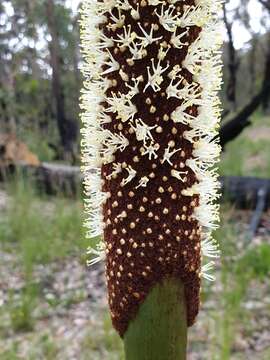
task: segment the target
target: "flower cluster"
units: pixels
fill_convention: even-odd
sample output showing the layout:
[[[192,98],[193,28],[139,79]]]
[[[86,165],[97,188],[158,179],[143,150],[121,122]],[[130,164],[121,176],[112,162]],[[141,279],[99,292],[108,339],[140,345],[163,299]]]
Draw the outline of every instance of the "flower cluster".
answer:
[[[88,253],[97,256],[90,263],[105,259],[109,301],[113,323],[122,336],[125,332],[131,319],[153,285],[167,275],[178,277],[184,282],[187,301],[188,320],[189,326],[193,323],[199,307],[200,278],[213,279],[212,271],[215,258],[219,257],[219,249],[210,232],[218,227],[219,209],[217,204],[219,183],[215,167],[220,151],[217,138],[221,106],[217,95],[221,85],[221,69],[220,50],[221,40],[218,14],[221,4],[219,0],[83,0],[81,26],[84,84],[81,99],[83,129],[82,152],[86,199],[85,204],[88,217],[86,223],[89,237],[103,236],[97,249],[89,248]],[[202,255],[213,260],[202,265]]]

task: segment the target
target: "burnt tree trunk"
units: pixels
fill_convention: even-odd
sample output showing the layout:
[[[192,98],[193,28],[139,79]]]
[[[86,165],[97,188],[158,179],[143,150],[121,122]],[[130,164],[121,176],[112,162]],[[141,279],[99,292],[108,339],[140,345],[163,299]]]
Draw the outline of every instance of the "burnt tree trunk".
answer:
[[[46,0],[46,10],[48,21],[48,28],[51,38],[49,46],[51,67],[52,67],[52,85],[53,95],[55,99],[57,123],[62,146],[64,152],[63,157],[67,160],[74,160],[74,144],[76,140],[76,127],[74,123],[70,120],[67,117],[65,109],[65,100],[64,89],[61,77],[63,60],[61,56],[59,41],[59,35],[57,27],[54,0]]]
[[[239,64],[239,62],[237,59],[236,52],[234,46],[232,30],[232,25],[229,21],[227,17],[227,15],[226,6],[224,2],[223,7],[223,16],[225,27],[227,32],[228,40],[228,70],[229,74],[228,83],[226,91],[226,93],[228,101],[232,103],[234,110],[236,107],[236,92],[237,76],[237,72]]]
[[[267,50],[265,64],[265,70],[264,74],[263,87],[266,87],[270,82],[270,34],[268,34],[267,37]],[[262,100],[262,107],[265,113],[269,108],[269,105],[270,91],[269,91],[265,93]]]
[[[224,150],[226,144],[231,141],[235,139],[245,128],[251,124],[251,122],[249,118],[258,107],[260,106],[265,95],[269,93],[270,89],[270,81],[260,91],[257,95],[254,96],[251,100],[235,117],[224,124],[221,128],[219,134],[220,144]]]

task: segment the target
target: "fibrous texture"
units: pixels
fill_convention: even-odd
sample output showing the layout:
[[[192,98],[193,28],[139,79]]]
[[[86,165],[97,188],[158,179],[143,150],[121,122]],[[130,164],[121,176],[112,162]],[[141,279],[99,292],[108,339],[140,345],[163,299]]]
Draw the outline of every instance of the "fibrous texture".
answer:
[[[92,262],[105,258],[110,310],[114,326],[123,335],[132,319],[154,284],[166,277],[177,277],[184,283],[187,307],[188,324],[192,325],[198,312],[201,276],[212,281],[213,277],[208,271],[212,269],[213,260],[202,266],[202,255],[214,258],[218,256],[218,248],[210,233],[217,227],[218,217],[218,184],[215,164],[220,154],[220,147],[215,140],[218,130],[220,111],[217,93],[220,88],[221,63],[219,50],[221,39],[217,16],[220,6],[220,0],[84,0],[82,9],[81,28],[82,49],[85,60],[83,68],[85,78],[82,100],[83,139],[82,144],[85,178],[87,222],[90,238],[102,234],[102,240],[97,249],[89,250],[97,256]]]

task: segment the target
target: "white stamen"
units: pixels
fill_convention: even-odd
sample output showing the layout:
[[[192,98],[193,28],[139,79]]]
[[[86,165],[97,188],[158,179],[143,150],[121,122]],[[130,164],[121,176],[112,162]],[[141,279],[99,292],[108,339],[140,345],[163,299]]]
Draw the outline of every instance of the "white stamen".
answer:
[[[168,69],[169,65],[169,63],[167,63],[167,66],[163,68],[162,67],[160,63],[161,63],[161,60],[159,60],[157,65],[156,68],[154,64],[154,60],[153,58],[151,59],[152,65],[152,71],[153,73],[151,74],[149,65],[147,68],[148,76],[148,82],[145,87],[144,89],[144,93],[145,91],[150,85],[155,92],[156,92],[160,90],[160,86],[163,81],[163,77],[161,75]]]
[[[193,120],[195,117],[192,115],[191,115],[184,111],[193,104],[188,99],[187,101],[182,101],[184,102],[173,111],[171,116],[172,120],[176,123],[180,123],[179,122],[185,125],[190,125],[190,124]]]
[[[138,39],[142,40],[142,43],[140,43],[144,46],[142,47],[146,47],[156,41],[161,39],[162,37],[162,36],[154,38],[153,36],[154,28],[154,24],[151,25],[151,29],[149,35],[141,25],[139,22],[138,24],[144,36],[142,37],[138,36]]]
[[[137,172],[129,165],[129,166],[124,169],[127,170],[128,174],[128,177],[122,180],[121,182],[121,186],[125,186],[128,183],[135,177]]]
[[[167,47],[167,49],[164,49],[164,47],[161,43],[160,45],[159,52],[158,51],[158,56],[157,56],[160,61],[162,61],[166,58],[167,54],[170,49],[170,46]]]
[[[130,101],[131,94],[124,94],[118,93],[117,97],[116,94],[112,94],[112,97],[107,97],[107,102],[111,106],[104,111],[109,112],[117,113],[117,119],[121,119],[124,122],[128,121],[133,119],[135,114],[137,110],[136,106]]]
[[[171,37],[170,43],[176,48],[182,49],[181,48],[184,46],[186,46],[190,44],[187,42],[182,42],[181,39],[185,36],[189,34],[189,27],[187,30],[183,32],[178,35],[176,35],[176,29],[174,32]]]
[[[126,26],[123,27],[123,34],[119,34],[116,36],[120,39],[115,39],[115,42],[122,44],[118,47],[129,47],[130,44],[134,41],[136,37],[136,33],[135,32],[131,32],[131,25]],[[128,31],[127,29],[128,28]]]
[[[141,120],[143,119],[139,119],[135,120],[136,127],[135,125],[135,128],[132,124],[131,126],[135,131],[137,140],[139,141],[143,141],[145,146],[147,140],[153,140],[153,137],[151,133],[151,130],[157,127],[157,125],[153,126],[150,126],[146,124]]]
[[[146,176],[142,177],[139,181],[139,183],[136,187],[136,189],[140,187],[146,187],[149,180],[150,179]]]
[[[201,244],[202,254],[207,257],[214,258],[219,258],[220,256],[220,251],[218,243],[210,236],[209,237],[203,240]]]
[[[119,174],[122,170],[122,164],[120,163],[114,163],[113,166],[113,170],[111,174],[106,176],[106,179],[110,180],[111,179],[115,176]]]
[[[121,14],[121,12],[119,8],[118,9],[118,17],[112,14],[112,11],[110,11],[110,21],[111,19],[114,23],[114,27],[113,25],[114,28],[119,28],[123,27],[125,20],[125,16]]]
[[[110,60],[108,61],[104,61],[104,65],[108,66],[108,69],[102,72],[102,76],[103,75],[116,71],[120,69],[120,65],[119,64],[113,57],[109,50],[107,50],[109,55]]]
[[[161,160],[162,165],[166,160],[172,167],[173,164],[170,159],[175,153],[182,150],[181,148],[170,151],[171,146],[168,144],[167,148],[165,150],[162,161]]]
[[[210,261],[210,262],[203,266],[202,267],[201,272],[201,276],[205,279],[211,281],[215,281],[216,277],[212,275],[208,273],[208,272],[213,270],[215,265],[216,264],[212,261]]]
[[[178,15],[179,14],[176,14],[174,15],[175,6],[174,5],[170,5],[168,9],[164,11],[164,5],[162,5],[160,15],[157,11],[157,9],[155,9],[155,12],[159,19],[160,24],[168,31],[174,32],[177,26],[176,22]]]
[[[154,145],[151,141],[151,144],[146,146],[146,144],[142,155],[148,155],[150,161],[152,159],[152,155],[153,156],[155,160],[158,156],[156,152],[159,148],[160,147],[159,144],[155,143]]]
[[[183,182],[184,182],[184,178],[188,173],[188,171],[178,171],[174,169],[171,170],[171,175],[176,178]],[[182,176],[183,175],[185,176]]]
[[[99,261],[103,261],[105,258],[105,245],[103,242],[99,242],[96,247],[96,249],[92,248],[93,247],[88,247],[87,251],[87,255],[93,255],[95,256],[93,259],[89,260],[87,260],[87,266],[91,266],[99,262]]]

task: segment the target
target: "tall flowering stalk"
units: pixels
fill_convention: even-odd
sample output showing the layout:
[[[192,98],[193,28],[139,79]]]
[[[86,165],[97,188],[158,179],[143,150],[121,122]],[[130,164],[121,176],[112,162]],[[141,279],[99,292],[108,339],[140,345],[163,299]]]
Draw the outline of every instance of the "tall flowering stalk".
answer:
[[[84,85],[81,99],[83,130],[82,147],[85,177],[87,224],[89,237],[102,236],[102,240],[96,249],[89,249],[89,253],[97,255],[90,263],[105,259],[109,302],[113,325],[122,337],[126,335],[130,324],[135,322],[151,291],[165,282],[175,281],[173,285],[167,285],[171,300],[182,288],[187,325],[192,325],[198,312],[201,277],[214,281],[211,271],[220,251],[211,235],[212,230],[217,228],[219,207],[216,203],[219,187],[215,165],[220,153],[220,147],[215,139],[218,133],[220,113],[220,102],[217,95],[221,82],[221,68],[220,51],[221,39],[218,15],[221,5],[221,0],[83,0],[81,26],[82,52],[85,60],[83,65]],[[211,259],[202,266],[202,256]],[[175,283],[179,283],[179,289],[173,290]]]

